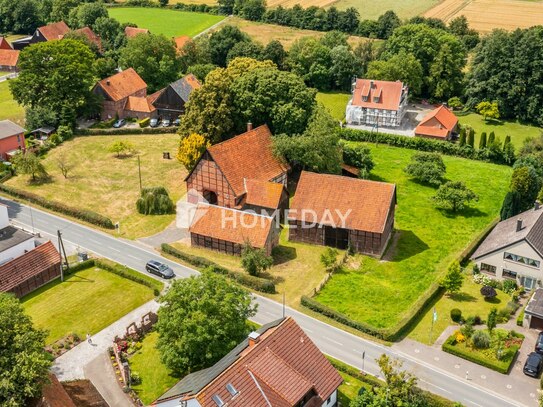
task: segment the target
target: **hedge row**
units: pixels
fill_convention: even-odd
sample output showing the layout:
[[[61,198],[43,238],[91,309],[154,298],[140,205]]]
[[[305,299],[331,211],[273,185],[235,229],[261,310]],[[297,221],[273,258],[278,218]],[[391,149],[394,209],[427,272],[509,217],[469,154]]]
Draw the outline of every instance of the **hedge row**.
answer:
[[[434,152],[476,160],[505,164],[506,160],[501,151],[493,155],[489,154],[488,149],[478,150],[467,145],[463,146],[455,143],[418,137],[412,137],[383,133],[376,133],[365,130],[358,130],[347,128],[343,128],[339,130],[340,137],[345,140],[352,141],[377,143],[422,151]]]
[[[149,127],[139,128],[130,127],[132,128],[104,129],[95,128],[93,129],[76,129],[74,132],[75,135],[83,136],[106,135],[126,135],[149,134],[169,134],[177,132],[175,127]]]
[[[23,199],[43,207],[81,220],[107,229],[114,229],[114,223],[108,218],[93,211],[76,208],[65,205],[65,204],[49,200],[45,198],[24,190],[18,189],[4,184],[0,184],[0,191],[5,193],[13,197]]]
[[[363,374],[357,369],[345,363],[331,357],[327,356],[327,358],[334,368],[341,372],[346,374],[372,386],[384,386],[385,382],[369,374]],[[430,406],[435,407],[454,407],[455,403],[454,402],[442,397],[424,390],[419,390]]]
[[[275,285],[272,281],[265,279],[248,275],[240,272],[230,270],[218,265],[211,261],[205,258],[188,254],[167,244],[162,244],[161,248],[163,252],[186,262],[200,269],[208,269],[218,274],[221,274],[243,285],[258,291],[268,293],[275,293]]]
[[[515,354],[509,363],[505,366],[501,363],[487,359],[474,353],[465,351],[464,350],[453,345],[452,342],[455,341],[455,335],[453,335],[444,342],[442,346],[442,350],[453,355],[457,356],[472,362],[496,371],[503,374],[508,374],[510,368],[520,347],[516,345],[512,345],[512,348],[516,348]]]

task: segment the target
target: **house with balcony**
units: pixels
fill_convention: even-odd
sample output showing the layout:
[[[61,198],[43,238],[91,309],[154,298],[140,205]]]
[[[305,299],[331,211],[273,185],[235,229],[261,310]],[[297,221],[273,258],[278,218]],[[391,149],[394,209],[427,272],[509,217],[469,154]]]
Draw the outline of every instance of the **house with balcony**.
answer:
[[[524,286],[526,290],[530,291],[540,287],[543,279],[542,267],[543,259],[543,208],[537,202],[533,208],[513,217],[500,222],[496,226],[476,250],[471,258],[477,265],[482,273],[499,280],[509,279],[516,281],[518,285]]]
[[[346,107],[346,122],[350,125],[366,125],[378,127],[397,127],[401,125],[404,118],[408,102],[408,88],[403,82],[397,81],[384,81],[368,79],[356,79],[352,91],[352,96]]]

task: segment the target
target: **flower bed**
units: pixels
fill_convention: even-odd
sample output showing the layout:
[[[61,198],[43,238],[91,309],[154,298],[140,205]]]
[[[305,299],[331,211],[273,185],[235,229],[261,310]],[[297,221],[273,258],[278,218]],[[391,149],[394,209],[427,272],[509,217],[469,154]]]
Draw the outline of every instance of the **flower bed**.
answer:
[[[524,336],[514,331],[508,331],[501,329],[495,329],[490,336],[490,346],[487,348],[476,348],[471,338],[459,331],[457,331],[447,339],[442,346],[442,350],[446,352],[499,372],[506,375],[515,359],[516,355],[522,344]]]
[[[71,333],[65,337],[55,342],[50,345],[46,346],[45,350],[53,356],[54,359],[60,356],[73,348],[78,345],[81,341],[80,337],[75,333]]]

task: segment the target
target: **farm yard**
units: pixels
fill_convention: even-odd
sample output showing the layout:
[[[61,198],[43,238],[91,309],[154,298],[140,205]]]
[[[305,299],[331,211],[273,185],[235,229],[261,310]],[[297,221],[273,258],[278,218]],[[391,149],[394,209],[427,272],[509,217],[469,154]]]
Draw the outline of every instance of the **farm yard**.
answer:
[[[446,0],[424,13],[425,17],[439,18],[447,22],[456,17],[464,15],[468,19],[470,27],[482,32],[489,32],[496,28],[500,28],[508,30],[513,30],[517,28],[527,28],[539,24],[543,21],[543,1],[511,0]]]
[[[471,204],[466,210],[455,215],[437,209],[431,199],[436,189],[410,180],[403,171],[415,151],[381,145],[369,145],[376,165],[369,178],[376,180],[396,183],[398,198],[395,221],[395,234],[382,260],[364,256],[356,256],[347,269],[334,275],[315,299],[355,320],[368,323],[375,327],[386,328],[395,326],[410,309],[414,302],[444,273],[451,262],[497,217],[509,183],[512,168],[454,157],[442,156],[447,168],[446,178],[450,180],[463,180],[479,197],[479,201]]]
[[[188,12],[154,8],[122,7],[108,9],[110,17],[117,19],[121,23],[129,22],[134,23],[139,27],[148,29],[152,34],[162,34],[169,38],[183,35],[194,36],[205,30],[224,19],[224,16],[200,13]]]
[[[143,186],[165,186],[175,203],[184,193],[183,177],[186,172],[175,158],[179,137],[173,133],[172,135],[141,135],[80,137],[64,143],[48,153],[42,162],[51,178],[45,182],[29,184],[27,176],[16,176],[7,181],[7,185],[20,188],[58,202],[63,202],[71,206],[95,211],[110,218],[114,222],[120,222],[120,237],[133,238],[151,235],[157,233],[174,221],[176,215],[142,215],[136,212],[136,201],[139,195],[138,159],[135,155],[118,158],[108,151],[110,145],[119,140],[130,141],[140,157],[142,181]],[[65,161],[73,167],[68,174],[68,178],[63,177],[58,166],[58,157],[64,157]],[[166,160],[161,157],[164,151],[169,151],[174,158]]]

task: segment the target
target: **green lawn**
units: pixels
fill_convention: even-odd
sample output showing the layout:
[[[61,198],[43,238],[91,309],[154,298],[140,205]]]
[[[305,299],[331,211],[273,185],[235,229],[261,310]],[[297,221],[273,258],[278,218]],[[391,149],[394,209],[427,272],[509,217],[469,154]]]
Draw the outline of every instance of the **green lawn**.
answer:
[[[480,292],[482,286],[473,282],[471,275],[466,275],[464,281],[461,291],[451,296],[445,295],[440,298],[435,305],[435,309],[438,317],[432,329],[432,317],[434,307],[428,308],[420,321],[409,335],[409,337],[425,344],[432,344],[448,326],[454,324],[450,318],[450,311],[455,308],[460,309],[464,318],[477,315],[486,320],[488,314],[492,308],[496,308],[500,309],[506,306],[511,297],[500,290],[497,290],[498,295],[492,302],[484,300]],[[433,334],[430,336],[431,329]]]
[[[395,236],[382,260],[364,256],[357,256],[358,264],[354,264],[351,269],[335,274],[316,298],[320,302],[356,320],[367,322],[376,327],[383,328],[395,326],[410,309],[413,304],[446,270],[449,265],[490,222],[497,217],[510,180],[512,168],[454,157],[443,156],[447,169],[446,177],[451,180],[462,180],[479,195],[479,201],[463,212],[453,215],[437,209],[431,199],[436,189],[410,180],[402,170],[416,151],[374,144],[367,146],[371,149],[375,164],[371,177],[375,180],[397,183],[397,204],[395,220]]]
[[[376,19],[388,10],[393,10],[402,19],[407,19],[422,14],[439,3],[439,0],[382,0],[378,1],[366,0],[340,0],[332,5],[340,9],[345,9],[349,7],[354,7],[360,12],[361,20],[366,19]]]
[[[487,136],[491,131],[494,131],[496,136],[503,142],[507,135],[511,135],[511,140],[517,151],[522,145],[524,140],[529,137],[537,137],[543,132],[543,128],[519,123],[518,121],[491,121],[485,122],[482,116],[475,113],[471,113],[467,114],[459,112],[457,114],[460,124],[471,126],[476,131],[475,144],[476,149],[479,144],[480,134],[483,132],[487,132]]]
[[[164,135],[135,135],[78,137],[59,146],[49,152],[42,162],[51,178],[47,182],[29,185],[27,176],[17,176],[10,179],[6,184],[30,191],[41,196],[76,207],[95,211],[110,218],[114,222],[120,222],[120,236],[130,238],[147,236],[160,232],[175,220],[175,214],[165,215],[142,215],[136,211],[136,202],[139,196],[138,158],[134,156],[123,158],[117,158],[108,151],[109,146],[119,140],[130,141],[139,153],[143,186],[165,186],[174,202],[180,199],[185,192],[185,185],[182,181],[187,172],[175,158],[179,138],[176,134]],[[67,179],[63,177],[58,166],[58,159],[62,155],[72,167]],[[174,158],[169,160],[162,159],[162,151],[169,151]],[[108,231],[117,235],[116,231]]]
[[[36,326],[50,331],[46,343],[51,343],[73,332],[84,338],[87,333],[95,334],[139,306],[150,300],[154,297],[152,289],[96,267],[92,267],[72,274],[62,282],[58,279],[22,298],[22,303],[25,310],[31,317]]]
[[[333,92],[317,92],[317,101],[321,103],[328,108],[334,119],[339,121],[344,119],[345,117],[346,106],[351,96],[349,93]]]
[[[24,125],[24,121],[25,113],[23,107],[19,105],[14,101],[9,88],[9,80],[5,80],[7,81],[0,82],[0,120],[8,119],[22,126]]]
[[[122,7],[108,9],[110,17],[114,18],[123,23],[129,22],[134,23],[139,27],[149,29],[152,34],[162,34],[169,38],[176,36],[184,35],[193,36],[203,31],[224,19],[224,16],[200,13],[175,11],[175,10],[152,8],[129,8]]]
[[[156,344],[158,339],[158,333],[152,331],[142,340],[142,348],[138,351],[129,359],[130,366],[132,372],[137,372],[141,379],[141,384],[132,386],[145,406],[150,404],[180,380],[171,374],[164,364],[160,360],[160,354],[156,348]]]
[[[372,387],[368,384],[363,382],[357,378],[354,377],[342,372],[338,372],[342,377],[344,381],[343,382],[338,389],[338,400],[341,406],[345,406],[348,407],[351,401],[357,397],[359,392],[360,388],[364,387],[369,390]]]

